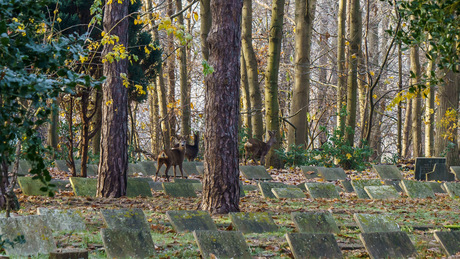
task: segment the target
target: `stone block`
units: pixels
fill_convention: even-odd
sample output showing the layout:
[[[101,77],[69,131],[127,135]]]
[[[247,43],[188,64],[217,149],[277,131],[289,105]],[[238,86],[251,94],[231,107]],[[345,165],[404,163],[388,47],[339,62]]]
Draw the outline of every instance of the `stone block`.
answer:
[[[254,212],[256,213],[248,212],[233,212],[229,214],[230,218],[233,224],[237,230],[243,233],[255,233],[274,232],[278,231],[278,227],[273,220],[271,216],[268,212]]]
[[[353,216],[359,227],[362,233],[385,232],[393,232],[400,231],[399,225],[394,221],[392,216],[388,214],[367,214],[355,213]]]
[[[276,197],[271,190],[273,188],[287,188],[288,186],[283,183],[279,182],[259,182],[258,185],[259,189],[261,193],[264,198],[268,198],[275,199]]]
[[[448,256],[454,256],[460,253],[460,231],[451,231],[447,232],[435,231],[434,234],[435,239],[439,242],[445,251]]]
[[[22,176],[27,175],[32,168],[32,166],[30,162],[26,160],[19,160],[19,165],[17,174],[19,175],[17,176]],[[12,164],[10,167],[12,168]]]
[[[300,188],[296,187],[292,187],[290,188],[272,188],[272,191],[276,198],[280,198],[297,199],[306,198],[306,196],[305,194]]]
[[[149,258],[155,255],[155,249],[152,238],[149,231],[140,230],[136,229],[121,229],[117,228],[113,229],[105,229],[101,229],[101,234],[104,247],[108,258]]]
[[[326,258],[343,258],[342,253],[333,234],[328,233],[328,234],[299,233],[287,233],[286,238],[291,249],[293,255],[295,259]]]
[[[442,183],[438,182],[427,182],[429,186],[430,186],[434,193],[446,193],[446,192],[443,188],[443,187]]]
[[[167,211],[166,214],[168,218],[176,232],[192,232],[196,230],[212,230],[217,231],[217,228],[211,217],[208,212],[204,211],[188,211],[183,210],[179,211]]]
[[[326,181],[333,181],[342,180],[346,180],[347,176],[345,172],[342,168],[333,168],[319,167],[317,168],[318,172],[318,175],[323,179]]]
[[[86,230],[86,225],[83,217],[81,211],[77,210],[65,209],[66,210],[56,209],[50,209],[41,207],[37,209],[37,214],[44,216],[44,218],[53,231],[82,231]]]
[[[445,163],[441,163],[439,164],[435,164],[432,171],[426,174],[426,179],[424,180],[431,181],[455,181],[455,174],[454,174],[450,172],[449,171],[446,164]]]
[[[318,173],[318,167],[314,166],[302,166],[300,167],[302,171],[302,172],[306,178],[307,179],[321,178],[320,177]]]
[[[291,212],[291,218],[294,223],[297,230],[302,233],[319,234],[330,233],[334,233],[338,234],[340,231],[331,213],[327,211],[309,211],[305,212]]]
[[[329,199],[340,198],[340,196],[334,184],[332,183],[305,183],[306,188],[312,198],[324,198]]]
[[[410,198],[420,198],[422,199],[430,197],[431,198],[436,198],[434,193],[430,186],[427,182],[411,181],[407,180],[403,180],[401,183],[403,189]]]
[[[64,190],[67,188],[65,187],[69,182],[65,180],[61,180],[53,179],[48,183],[56,186],[54,187],[50,187],[50,189],[48,192],[44,192],[40,190],[42,188],[46,186],[38,179],[32,179],[32,177],[18,177],[17,179],[20,187],[24,195],[33,196],[48,196],[50,190],[53,193],[59,190],[59,189]]]
[[[381,180],[377,179],[364,179],[362,180],[352,180],[351,183],[358,197],[358,198],[363,199],[370,199],[370,198],[364,189],[365,186],[382,186]]]
[[[245,191],[253,191],[258,190],[258,186],[253,185],[249,185],[241,184],[242,189]]]
[[[150,229],[150,225],[147,222],[144,214],[142,210],[138,208],[123,208],[121,209],[105,209],[100,211],[103,219],[107,228],[112,229],[122,229],[143,230],[149,233]]]
[[[184,175],[188,176],[191,175],[197,175],[201,174],[197,171],[197,162],[185,162],[184,160],[183,165]],[[180,171],[177,172],[180,174]]]
[[[460,181],[460,166],[451,166],[450,168],[450,172],[456,175],[455,176],[455,177],[457,181]]]
[[[141,174],[146,175],[146,173],[143,166],[141,164],[133,163],[129,163],[128,166],[127,174],[129,175],[133,175],[141,173]]]
[[[264,166],[239,166],[239,169],[242,173],[246,179],[251,180],[268,180],[268,181],[272,180],[272,177],[269,175]]]
[[[372,167],[373,171],[377,173],[382,180],[402,180],[404,179],[400,171],[396,165],[372,165]]]
[[[155,162],[153,161],[143,161],[138,164],[143,168],[143,173],[144,171],[146,176],[147,175],[151,176],[155,174],[156,170]]]
[[[416,181],[417,180],[425,180],[426,178],[425,174],[432,172],[435,164],[441,164],[441,163],[445,164],[447,159],[442,157],[434,158],[417,157],[415,161],[415,168],[414,172]]]
[[[192,184],[186,183],[172,183],[162,182],[163,190],[164,190],[166,194],[172,197],[197,197],[196,193],[195,192],[195,188]]]
[[[95,178],[86,178],[74,177],[70,177],[69,179],[73,189],[75,196],[85,196],[94,197],[96,196],[97,188],[97,179]]]
[[[199,175],[204,175],[204,166],[202,166],[196,165],[196,169]]]
[[[49,256],[49,259],[88,259],[88,251],[85,249],[57,249],[53,251],[52,251]]]
[[[372,199],[396,199],[400,198],[400,194],[397,191],[393,186],[365,186],[364,189],[368,196]]]
[[[126,195],[128,197],[139,197],[137,196],[146,197],[153,197],[151,190],[150,185],[147,179],[145,178],[128,178],[127,184]]]
[[[398,192],[403,192],[403,190],[401,186],[401,181],[399,180],[383,180],[384,184],[385,185],[389,186],[393,186],[397,191]]]
[[[193,232],[196,241],[201,253],[202,257],[206,259],[211,258],[235,258],[248,259],[252,258],[250,254],[249,249],[241,232],[237,231],[222,231],[202,230],[198,230]]]
[[[97,176],[98,172],[98,165],[96,164],[88,164],[87,167],[87,176]]]
[[[417,253],[415,248],[406,232],[399,231],[397,232],[365,233],[361,233],[359,236],[367,251],[372,259],[389,258],[401,258],[416,257]]]
[[[449,195],[450,197],[455,198],[460,198],[460,183],[456,182],[445,182],[447,183],[443,183],[444,188]]]
[[[344,191],[345,189],[345,192],[350,193],[354,192],[354,189],[352,185],[350,180],[341,180],[338,182],[340,182],[343,188]]]

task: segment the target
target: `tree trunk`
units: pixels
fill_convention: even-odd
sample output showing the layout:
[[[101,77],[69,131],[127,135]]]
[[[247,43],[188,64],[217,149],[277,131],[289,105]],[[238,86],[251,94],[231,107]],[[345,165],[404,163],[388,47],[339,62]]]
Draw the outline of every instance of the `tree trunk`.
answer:
[[[210,6],[210,0],[200,0],[200,14],[201,20],[200,24],[201,38],[201,47],[203,59],[206,61],[209,59],[209,48],[207,42],[207,38],[212,24],[212,20]]]
[[[126,195],[127,178],[128,156],[127,134],[128,126],[128,89],[124,86],[120,74],[123,73],[128,74],[128,59],[120,59],[119,61],[105,62],[103,66],[103,73],[106,79],[102,87],[103,91],[102,110],[102,128],[100,161],[98,170],[97,197],[120,197]],[[115,1],[105,6],[104,17],[103,22],[104,30],[107,35],[116,35],[119,39],[118,44],[123,46],[128,50],[128,18],[127,20],[129,0],[121,3]],[[112,51],[114,46],[110,44],[106,44],[103,49],[102,56],[105,57],[108,53]]]
[[[170,133],[171,136],[176,136],[176,114],[175,110],[176,106],[175,91],[176,78],[175,73],[175,68],[176,56],[175,51],[174,36],[171,32],[167,37],[167,42],[168,54],[166,70],[168,77],[168,104],[170,108],[168,112],[168,117]],[[170,18],[174,13],[174,5],[173,0],[167,0],[167,14]]]
[[[397,148],[398,154],[400,158],[403,157],[402,152],[402,107],[401,103],[398,103],[398,110],[397,114],[398,118],[397,125]],[[398,93],[401,93],[402,91],[402,56],[401,43],[398,43]]]
[[[190,135],[191,125],[191,112],[190,101],[191,103],[190,90],[187,78],[187,49],[186,45],[180,47],[178,55],[180,70],[180,89],[181,101],[180,99],[182,115],[181,126],[181,136],[186,137]],[[178,24],[185,27],[184,21],[183,14],[181,14],[177,17],[178,21]],[[176,10],[182,10],[182,0],[176,0]]]
[[[422,150],[421,124],[421,96],[417,86],[420,82],[420,77],[421,73],[420,70],[419,51],[418,46],[413,46],[415,47],[411,47],[411,51],[410,62],[411,72],[415,77],[411,79],[411,84],[413,87],[417,87],[417,93],[413,100],[412,105],[412,129],[413,151],[413,158],[419,157],[423,155]]]
[[[92,140],[92,146],[93,154],[95,155],[99,155],[100,151],[101,131],[100,127],[102,120],[102,94],[101,90],[94,89],[94,101],[96,104],[96,115],[95,113],[94,119],[92,123],[94,128],[98,125],[99,125],[97,130]]]
[[[317,5],[322,6],[324,12],[319,12],[320,16],[320,35],[320,42],[321,56],[319,60],[320,69],[318,78],[320,83],[326,85],[329,83],[328,76],[328,71],[331,66],[329,64],[333,62],[328,54],[329,50],[329,28],[328,15],[330,7],[325,7],[330,5],[329,1],[323,0]],[[331,99],[327,99],[328,97],[328,91],[329,87],[319,87],[318,91],[318,106],[316,110],[316,114],[320,114],[324,111],[323,115],[318,119],[319,129],[322,127],[327,130],[330,115],[328,102]],[[321,147],[327,140],[327,134],[324,130],[317,133],[319,138],[319,143],[318,147]]]
[[[402,136],[402,150],[401,157],[405,159],[409,158],[410,154],[410,150],[411,138],[410,129],[412,124],[411,120],[412,116],[411,117],[412,109],[412,100],[408,99],[406,104],[405,111],[405,116],[403,129]]]
[[[347,76],[346,65],[345,53],[346,31],[346,18],[347,0],[339,0],[338,20],[337,43],[337,72],[338,76],[337,87],[337,127],[343,134],[345,123],[345,118],[341,118],[342,107],[346,100],[346,96],[345,93]]]
[[[159,123],[159,107],[158,102],[157,89],[155,83],[152,83],[149,89],[148,96],[149,110],[150,128],[149,126],[150,132],[150,137],[151,143],[150,152],[153,154],[158,154],[160,150],[159,133],[158,125]]]
[[[427,88],[430,90],[425,99],[425,122],[424,120],[425,126],[425,154],[428,158],[434,156],[434,111],[435,107],[434,106],[435,86],[431,86],[432,73],[436,72],[435,71],[435,59],[430,59],[432,60],[428,60],[428,64],[426,73],[428,82],[427,83]]]
[[[241,19],[242,1],[211,0],[212,14],[212,27],[207,41],[210,53],[209,62],[214,67],[214,72],[205,78],[206,90],[205,108],[206,120],[204,166],[202,209],[214,214],[221,214],[239,211],[239,176],[238,153],[238,134],[240,71],[239,57],[241,49]]]
[[[246,64],[244,59],[244,55],[241,55],[240,59],[241,69],[240,67],[241,73],[241,97],[242,103],[241,122],[242,122],[241,126],[245,128],[246,128],[248,136],[249,139],[252,135],[251,120],[251,116],[250,112],[251,106],[249,90]]]
[[[47,142],[48,146],[52,148],[53,149],[53,153],[52,157],[55,158],[55,153],[58,152],[58,148],[59,136],[58,132],[59,116],[59,104],[57,100],[53,100],[52,107],[53,105],[50,121],[48,128],[48,137]]]

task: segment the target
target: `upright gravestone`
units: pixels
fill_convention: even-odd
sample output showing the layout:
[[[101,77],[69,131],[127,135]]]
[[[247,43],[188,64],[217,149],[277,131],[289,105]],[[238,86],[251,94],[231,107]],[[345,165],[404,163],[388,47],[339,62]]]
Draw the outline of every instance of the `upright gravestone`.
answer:
[[[55,165],[58,170],[66,172],[69,172],[69,169],[65,160],[55,160]]]
[[[106,227],[112,229],[122,229],[143,230],[149,233],[150,229],[149,225],[146,220],[145,216],[142,210],[138,208],[132,208],[128,209],[124,208],[122,209],[109,209],[101,210],[101,213],[104,220]]]
[[[285,184],[280,182],[259,182],[258,185],[259,189],[261,193],[264,198],[268,198],[275,199],[276,197],[271,190],[273,188],[285,188],[289,187]]]
[[[291,187],[289,188],[272,188],[272,191],[276,198],[282,198],[293,199],[306,198],[306,196],[305,194],[300,188],[296,187]]]
[[[354,189],[352,185],[350,180],[341,180],[338,182],[340,182],[343,188],[344,191],[345,189],[345,192],[350,193],[354,192]]]
[[[152,257],[155,253],[155,248],[149,231],[146,231],[137,229],[107,228],[101,229],[101,234],[104,247],[108,258],[148,258]]]
[[[86,178],[74,177],[70,177],[69,179],[73,189],[75,196],[85,196],[94,197],[96,196],[97,186],[97,179],[95,178]]]
[[[200,165],[196,165],[196,169],[199,175],[204,175],[204,166]]]
[[[87,167],[87,176],[96,176],[98,171],[98,165],[96,164],[88,164]]]
[[[202,230],[198,230],[193,232],[196,241],[200,250],[202,257],[206,259],[211,258],[235,258],[250,259],[251,257],[248,247],[241,232],[237,231],[222,231]]]
[[[365,179],[361,180],[352,180],[351,183],[358,197],[358,198],[363,199],[370,199],[370,198],[364,189],[364,187],[369,186],[382,186],[381,180],[377,179]]]
[[[373,171],[377,173],[382,180],[400,180],[404,179],[399,169],[394,165],[372,165],[372,167]]]
[[[138,164],[143,167],[143,171],[144,171],[146,175],[153,176],[156,171],[155,162],[153,161],[143,161]]]
[[[65,185],[69,183],[65,180],[61,180],[53,179],[48,183],[56,186],[52,187],[48,187],[51,189],[47,192],[45,192],[40,189],[46,186],[40,180],[36,179],[32,179],[32,177],[18,177],[17,179],[20,187],[24,195],[33,196],[48,196],[50,190],[53,193],[59,190],[59,189],[64,190],[65,190]]]
[[[272,178],[267,172],[264,166],[240,166],[239,169],[242,173],[246,179],[251,180],[262,180],[267,181],[272,180]]]
[[[43,215],[49,225],[53,231],[82,231],[86,230],[86,225],[82,216],[81,211],[77,210],[69,210],[53,209],[43,208],[37,208],[38,215]]]
[[[414,172],[416,181],[417,180],[425,180],[426,178],[425,174],[432,172],[435,164],[445,164],[446,162],[446,158],[438,157],[440,158],[431,158],[417,157],[415,163],[415,172]]]
[[[235,226],[237,230],[243,233],[253,233],[276,232],[278,229],[278,227],[273,220],[270,214],[266,212],[258,212],[254,213],[250,212],[239,212],[237,213],[233,212],[228,214],[229,215],[233,225]]]
[[[287,233],[286,238],[291,249],[293,255],[295,259],[320,258],[343,258],[342,253],[333,234],[329,233],[322,234],[302,233]]]
[[[460,231],[452,231],[446,232],[436,231],[435,230],[434,235],[436,239],[442,246],[448,256],[454,256],[459,254],[460,252]]]
[[[403,180],[401,183],[403,189],[410,198],[418,198],[422,199],[430,197],[431,198],[436,198],[436,197],[432,189],[428,183],[426,182],[413,181],[407,180]]]
[[[455,174],[455,176],[456,180],[460,180],[460,166],[451,166],[450,168],[450,172],[454,174]]]
[[[340,196],[337,190],[335,185],[332,183],[310,183],[306,182],[305,185],[311,197],[316,199],[317,198],[322,198],[329,199],[340,198]]]
[[[320,177],[318,173],[318,167],[314,166],[301,166],[302,173],[303,173],[306,179],[311,179],[318,178]]]
[[[399,225],[397,224],[389,214],[367,214],[355,213],[353,216],[358,225],[360,230],[362,233],[385,232],[391,232],[400,231]]]
[[[19,160],[19,162],[18,175],[23,176],[28,174],[32,167],[32,166],[29,161],[25,160]],[[9,167],[12,168],[12,166]]]
[[[196,162],[183,162],[183,166],[184,174],[188,176],[191,175],[199,175],[199,173],[196,168]]]
[[[447,192],[443,189],[442,184],[441,182],[427,182],[428,184],[432,189],[434,193],[445,193]]]
[[[326,181],[333,181],[342,180],[346,180],[347,176],[345,172],[342,168],[333,168],[319,167],[317,168],[318,172],[318,175],[323,179]]]
[[[166,214],[176,232],[191,232],[197,230],[217,230],[216,226],[208,212],[204,211],[188,211],[182,210],[180,211],[167,211]]]
[[[384,232],[362,233],[359,236],[367,251],[372,259],[389,258],[401,258],[416,257],[417,253],[415,248],[406,232],[400,231],[395,232]]]
[[[375,200],[378,199],[395,199],[400,198],[400,196],[396,189],[392,186],[365,186],[364,189],[367,194],[370,198]]]
[[[330,233],[334,233],[338,234],[340,231],[331,213],[327,211],[311,211],[307,212],[291,212],[291,218],[295,225],[298,231],[302,233],[319,234]]]
[[[449,195],[450,197],[455,198],[460,198],[460,183],[456,182],[445,182],[447,183],[443,183],[444,187],[444,188]]]
[[[127,184],[126,195],[128,197],[139,197],[137,196],[146,197],[153,197],[151,190],[150,185],[147,179],[145,178],[128,178]]]
[[[195,188],[192,184],[188,183],[171,183],[163,182],[162,185],[165,192],[168,196],[175,197],[193,197],[191,198],[197,197],[196,193],[195,192]]]
[[[426,174],[426,180],[429,181],[455,181],[455,174],[452,173],[448,171],[447,165],[444,163],[439,163],[435,164],[432,171]]]

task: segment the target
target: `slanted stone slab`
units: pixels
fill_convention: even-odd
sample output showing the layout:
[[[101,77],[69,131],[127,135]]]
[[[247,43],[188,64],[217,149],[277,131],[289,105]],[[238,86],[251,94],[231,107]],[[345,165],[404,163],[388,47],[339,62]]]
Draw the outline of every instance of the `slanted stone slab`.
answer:
[[[460,183],[456,182],[447,182],[443,184],[444,188],[449,195],[450,197],[455,198],[460,198]]]
[[[254,191],[259,189],[258,186],[254,185],[247,184],[247,185],[245,184],[241,184],[242,189],[245,191]]]
[[[246,179],[251,180],[272,180],[272,178],[267,172],[264,166],[239,166],[239,168],[242,173],[245,177]]]
[[[443,186],[442,183],[438,182],[427,182],[435,194],[436,193],[446,193],[446,191],[441,187]]]
[[[202,192],[202,183],[197,179],[188,179],[176,178],[175,180],[174,178],[174,183],[182,183],[191,184],[193,186],[194,190],[198,192]],[[241,191],[240,194],[241,196]]]
[[[268,198],[275,199],[276,197],[271,190],[273,188],[287,188],[288,186],[283,183],[279,182],[259,182],[258,185],[259,189],[261,193],[264,198]]]
[[[417,180],[425,180],[426,178],[425,174],[432,172],[435,164],[441,164],[441,163],[445,164],[446,162],[446,158],[439,157],[437,158],[431,158],[417,157],[415,161],[415,168],[414,172],[416,181]]]
[[[127,171],[128,175],[132,175],[142,173],[140,174],[146,175],[145,170],[144,172],[144,167],[142,165],[134,163],[129,163],[128,165],[128,169]]]
[[[295,187],[290,187],[292,188],[272,188],[272,191],[276,198],[287,198],[291,199],[306,198],[306,196],[304,192],[299,188]]]
[[[170,183],[162,182],[163,190],[164,190],[166,194],[172,197],[197,197],[196,193],[195,192],[195,188],[192,184],[186,183]]]
[[[460,252],[460,231],[451,231],[447,232],[435,231],[434,236],[439,243],[441,243],[442,246],[448,256],[453,256]]]
[[[146,197],[153,197],[149,183],[145,178],[128,178],[127,185],[126,196],[129,197],[139,197],[137,196]]]
[[[249,259],[252,258],[250,254],[249,249],[241,232],[237,231],[220,231],[201,230],[193,232],[196,241],[201,253],[202,257],[206,259],[211,258],[245,258]]]
[[[302,233],[319,234],[330,233],[334,233],[338,234],[340,231],[331,213],[327,211],[310,211],[306,212],[291,212],[291,218],[295,225],[298,231]]]
[[[340,180],[340,182],[343,188],[344,191],[345,189],[345,192],[350,193],[354,192],[354,189],[352,185],[350,180]]]
[[[98,165],[96,164],[88,164],[87,167],[87,176],[96,176],[98,171]]]
[[[305,183],[306,188],[312,198],[324,198],[329,199],[340,198],[340,196],[334,184],[332,183]]]
[[[107,228],[112,229],[124,229],[143,230],[149,233],[150,229],[149,225],[146,220],[145,216],[142,210],[138,208],[124,208],[122,209],[109,209],[101,210],[101,214]]]
[[[441,163],[439,164],[435,164],[432,171],[426,174],[426,180],[429,181],[455,181],[455,174],[454,174],[450,172],[449,171],[446,164],[445,163]]]
[[[384,180],[384,185],[393,186],[397,191],[398,192],[403,192],[403,190],[401,186],[401,181],[399,180]]]
[[[301,233],[287,233],[286,238],[295,259],[324,258],[343,258],[342,253],[333,234],[323,234]]]
[[[321,178],[320,177],[318,173],[318,167],[314,166],[302,166],[300,167],[302,171],[302,172],[306,178],[307,179]]]
[[[108,258],[148,258],[152,257],[155,253],[155,248],[149,231],[140,230],[134,229],[105,229],[101,229],[101,234],[104,247]]]
[[[400,171],[397,167],[396,165],[372,165],[372,167],[373,171],[377,173],[382,180],[402,180],[404,179]]]
[[[396,189],[392,186],[365,186],[364,189],[368,196],[372,199],[395,199],[400,198],[400,196]]]
[[[143,161],[138,164],[142,167],[143,167],[143,172],[145,172],[145,174],[151,176],[155,174],[156,170],[155,162],[153,161]]]
[[[60,248],[53,251],[49,254],[49,259],[88,259],[88,250],[84,249],[64,249]]]
[[[422,199],[430,197],[431,198],[435,198],[435,195],[429,184],[426,182],[422,182],[406,180],[403,180],[401,183],[403,189],[410,198],[420,198]]]
[[[163,176],[165,175],[165,171],[166,167],[165,165],[162,165],[158,174],[158,176]],[[154,170],[153,174],[154,176],[158,168],[158,166],[157,162],[154,162],[155,170]],[[169,176],[173,175],[173,170],[171,167],[168,173]],[[180,171],[178,167],[176,167],[176,170],[179,170],[179,174],[180,176]],[[177,175],[177,172],[176,173]]]
[[[278,227],[273,220],[270,214],[266,212],[258,212],[254,213],[248,212],[241,212],[237,213],[233,212],[234,213],[229,213],[229,215],[233,225],[235,226],[237,230],[243,233],[255,233],[274,232],[278,231]]]
[[[28,174],[32,167],[32,166],[29,161],[25,160],[19,160],[19,165],[18,172],[17,172],[19,176],[23,176]],[[12,168],[12,165],[9,167]]]
[[[70,177],[69,179],[73,190],[76,197],[77,196],[85,196],[94,197],[96,196],[97,188],[97,179],[95,178],[86,178],[74,177]]]
[[[456,180],[460,180],[460,166],[451,166],[450,169],[451,173],[455,174],[455,176]]]
[[[69,172],[69,169],[65,160],[55,160],[55,165],[58,170],[66,172]]]
[[[363,199],[370,199],[370,198],[364,189],[365,186],[382,186],[381,180],[377,179],[367,179],[365,180],[352,180],[351,183],[358,197],[358,198]]]
[[[53,179],[48,183],[56,186],[54,187],[50,187],[50,189],[48,192],[44,192],[40,190],[41,188],[46,186],[40,181],[41,180],[35,179],[35,180],[30,177],[18,177],[18,183],[24,195],[33,196],[48,196],[50,190],[53,193],[59,190],[59,189],[64,190],[65,190],[65,186],[69,182],[65,180],[59,180]]]
[[[392,219],[395,217],[392,217],[388,214],[367,214],[355,213],[353,216],[355,221],[357,222],[359,228],[362,233],[385,232],[391,232],[400,231],[399,225]]]
[[[204,166],[200,165],[196,165],[196,169],[199,175],[204,175]]]
[[[199,175],[199,173],[196,168],[196,162],[183,162],[183,165],[184,175],[188,176],[193,174],[194,175]],[[178,173],[180,174],[180,170]]]
[[[77,210],[72,210],[50,209],[41,207],[37,209],[38,215],[43,215],[46,221],[53,231],[82,231],[86,230],[86,225],[83,217],[81,211]]]
[[[333,181],[342,180],[346,180],[347,177],[344,170],[341,168],[334,168],[318,167],[318,175],[323,179],[326,181]]]
[[[417,253],[415,248],[406,232],[399,231],[395,232],[367,233],[362,233],[359,235],[361,240],[365,247],[371,258],[375,259],[379,258],[401,258],[416,257]]]
[[[209,213],[205,211],[188,211],[183,210],[179,211],[167,211],[166,214],[168,218],[176,232],[191,232],[197,230],[212,230],[217,231],[217,228],[211,217]]]
[[[8,246],[4,247],[8,256],[13,256],[24,257],[31,256],[35,256],[39,254],[47,254],[56,249],[56,247],[51,229],[45,220],[43,216],[37,215],[30,216],[26,216],[6,218],[0,218],[0,235],[2,235],[2,240],[8,239],[13,240],[19,236],[23,235],[26,242],[22,244],[15,244],[14,247]]]

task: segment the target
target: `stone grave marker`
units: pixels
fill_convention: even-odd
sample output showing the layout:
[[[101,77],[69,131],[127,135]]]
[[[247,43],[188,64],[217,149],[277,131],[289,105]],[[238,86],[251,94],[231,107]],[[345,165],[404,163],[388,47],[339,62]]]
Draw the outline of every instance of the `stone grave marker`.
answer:
[[[142,230],[146,231],[150,234],[150,227],[146,220],[145,216],[142,210],[138,208],[123,208],[121,209],[107,209],[101,210],[101,214],[107,228],[112,229],[123,229]]]
[[[401,184],[403,189],[410,198],[420,198],[422,199],[430,197],[431,198],[436,198],[436,197],[433,191],[430,186],[427,182],[423,182],[406,180],[402,180]]]
[[[69,179],[73,189],[75,196],[85,196],[94,197],[96,196],[97,188],[97,179],[95,178],[88,178],[74,177],[70,177]]]
[[[25,216],[5,218],[0,218],[0,234],[3,240],[6,239],[13,240],[22,235],[24,236],[25,243],[20,244],[16,243],[14,247],[8,246],[4,247],[8,256],[26,257],[31,256],[36,256],[39,254],[47,255],[52,251],[56,249],[56,247],[51,229],[45,220],[43,216],[37,215],[32,215],[30,216]]]
[[[195,188],[192,184],[186,183],[172,183],[164,182],[162,183],[163,189],[168,196],[175,197],[197,197],[197,196],[195,192]]]
[[[397,167],[396,165],[372,165],[372,167],[373,171],[377,173],[382,180],[402,180],[404,179],[400,171]]]
[[[258,185],[259,189],[261,193],[264,198],[268,198],[275,199],[276,197],[271,190],[273,188],[286,188],[289,186],[285,184],[280,182],[259,182]]]
[[[81,211],[77,210],[72,210],[50,209],[41,207],[37,209],[37,215],[43,215],[46,221],[53,231],[82,231],[86,230],[86,225],[83,217],[82,216]]]
[[[401,184],[401,181],[399,180],[383,180],[384,184],[385,185],[389,186],[393,186],[397,191],[398,192],[403,192],[403,190],[400,184]]]
[[[248,212],[230,212],[229,215],[232,223],[236,228],[239,231],[243,233],[255,233],[274,232],[278,231],[278,227],[273,220],[271,216],[268,212],[254,212],[256,213]]]
[[[155,254],[155,248],[149,231],[140,230],[136,229],[111,229],[101,228],[101,234],[104,247],[108,258],[149,258]]]
[[[168,218],[176,232],[191,232],[197,230],[212,230],[217,231],[217,228],[211,217],[209,213],[205,211],[191,211],[182,210],[178,211],[167,211],[166,214]]]
[[[415,161],[415,168],[414,172],[416,181],[417,180],[425,180],[426,178],[425,174],[432,172],[435,164],[441,164],[441,163],[445,164],[446,162],[446,158],[439,157],[437,158],[433,158],[417,157]]]
[[[239,169],[242,173],[246,179],[251,180],[272,180],[272,178],[267,172],[264,166],[239,166]]]
[[[318,175],[323,179],[326,181],[333,181],[342,180],[346,180],[347,177],[344,170],[341,168],[333,168],[319,167],[317,169],[318,171]]]
[[[149,183],[146,179],[147,178],[128,178],[127,183],[126,197],[137,197],[139,196],[144,197],[153,197]]]
[[[395,199],[400,198],[400,196],[396,189],[392,186],[365,186],[364,189],[368,196],[372,199]]]
[[[166,166],[164,165],[162,165],[158,174],[158,176],[164,176],[165,174]],[[154,163],[155,169],[152,175],[155,175],[157,168],[158,170],[158,165],[156,161]],[[169,176],[173,175],[173,171],[172,166],[168,172]],[[178,167],[176,167],[176,171],[177,169],[180,176],[180,171]],[[177,175],[177,172],[176,173]]]
[[[19,160],[19,165],[17,174],[21,176],[27,175],[31,169],[32,167],[32,166],[29,161],[25,160]],[[12,164],[10,167],[12,168]]]
[[[252,258],[250,254],[249,249],[241,232],[237,231],[222,231],[202,230],[198,230],[193,232],[196,241],[201,253],[202,257],[206,259],[211,258],[237,258],[248,259]]]
[[[196,165],[196,169],[199,175],[204,175],[204,166]]]
[[[347,193],[351,193],[354,192],[354,189],[352,185],[350,180],[341,180],[339,181],[343,187],[343,191],[344,189]]]
[[[309,211],[305,212],[291,212],[291,218],[297,230],[302,233],[318,234],[333,233],[337,233],[335,234],[341,233],[331,213],[327,211]]]
[[[185,162],[184,160],[183,165],[184,175],[188,176],[193,174],[194,175],[198,175],[201,174],[197,171],[196,166],[196,162]],[[179,172],[180,174],[180,171]]]
[[[314,166],[302,166],[300,167],[302,171],[302,172],[306,178],[307,179],[321,178],[320,177],[318,173],[318,167]]]
[[[448,231],[435,231],[434,234],[435,239],[439,242],[445,251],[448,256],[454,256],[458,253],[460,253],[460,231],[452,231],[446,232]]]
[[[148,183],[150,187],[150,189],[153,189],[155,191],[163,191],[162,182],[154,182],[154,180],[150,177],[140,177],[135,179],[142,179]],[[133,179],[132,177],[131,179]]]
[[[406,232],[400,231],[395,232],[383,232],[365,233],[361,233],[359,236],[367,251],[372,259],[383,258],[401,258],[416,257],[417,255],[416,250],[409,237]]]
[[[58,170],[66,172],[69,172],[69,169],[67,165],[65,160],[55,160],[55,166]]]
[[[140,173],[144,174],[144,170],[142,166],[135,163],[129,163],[128,165],[127,174],[130,175],[134,175]]]
[[[353,216],[355,221],[357,222],[359,228],[362,233],[387,232],[393,232],[400,231],[399,225],[392,219],[395,218],[388,214],[369,214],[355,213]]]
[[[460,166],[451,166],[450,168],[450,172],[454,174],[455,174],[455,176],[456,180],[460,180]]]
[[[40,190],[41,188],[46,186],[38,179],[32,179],[32,177],[18,177],[17,179],[20,187],[24,195],[33,196],[48,196],[48,192],[44,192]],[[60,189],[61,190],[65,190],[66,186],[69,182],[65,180],[53,179],[48,183],[56,186],[54,187],[50,187],[50,191],[54,193]]]
[[[359,199],[370,199],[370,198],[364,189],[365,186],[382,186],[381,180],[379,179],[364,179],[362,180],[352,180],[351,183]]]
[[[305,194],[300,188],[296,187],[292,187],[290,188],[272,188],[272,191],[276,198],[287,198],[291,199],[306,198],[306,196]]]
[[[309,182],[305,183],[306,188],[312,198],[324,198],[329,199],[340,198],[340,196],[334,184],[332,183],[307,183]]]
[[[96,176],[98,171],[98,165],[96,164],[88,164],[87,167],[87,176]]]
[[[146,176],[147,175],[151,176],[155,174],[156,170],[155,162],[153,161],[143,161],[138,164],[143,168],[143,173],[144,171]]]
[[[49,259],[88,259],[88,250],[84,249],[68,248],[70,249],[67,249],[59,248],[49,253]]]
[[[241,184],[241,188],[242,187],[244,191],[254,191],[259,189],[258,186],[247,184],[248,185],[244,184]]]
[[[460,183],[456,182],[445,182],[447,183],[443,183],[444,188],[449,195],[450,197],[455,198],[460,198]]]
[[[445,163],[441,163],[439,164],[435,164],[432,171],[426,174],[426,180],[429,181],[455,181],[455,174],[452,173],[448,171],[447,165]]]
[[[295,259],[323,258],[343,258],[342,253],[333,234],[327,233],[323,234],[301,233],[287,233],[286,238],[291,249],[293,255]]]
[[[196,179],[188,179],[176,178],[175,180],[174,178],[174,183],[184,183],[191,184],[195,190],[195,191],[200,192],[202,192],[202,184],[200,180]],[[241,193],[240,194],[241,196]]]
[[[438,182],[427,182],[435,194],[436,193],[446,193],[446,192],[442,187],[442,183]]]

